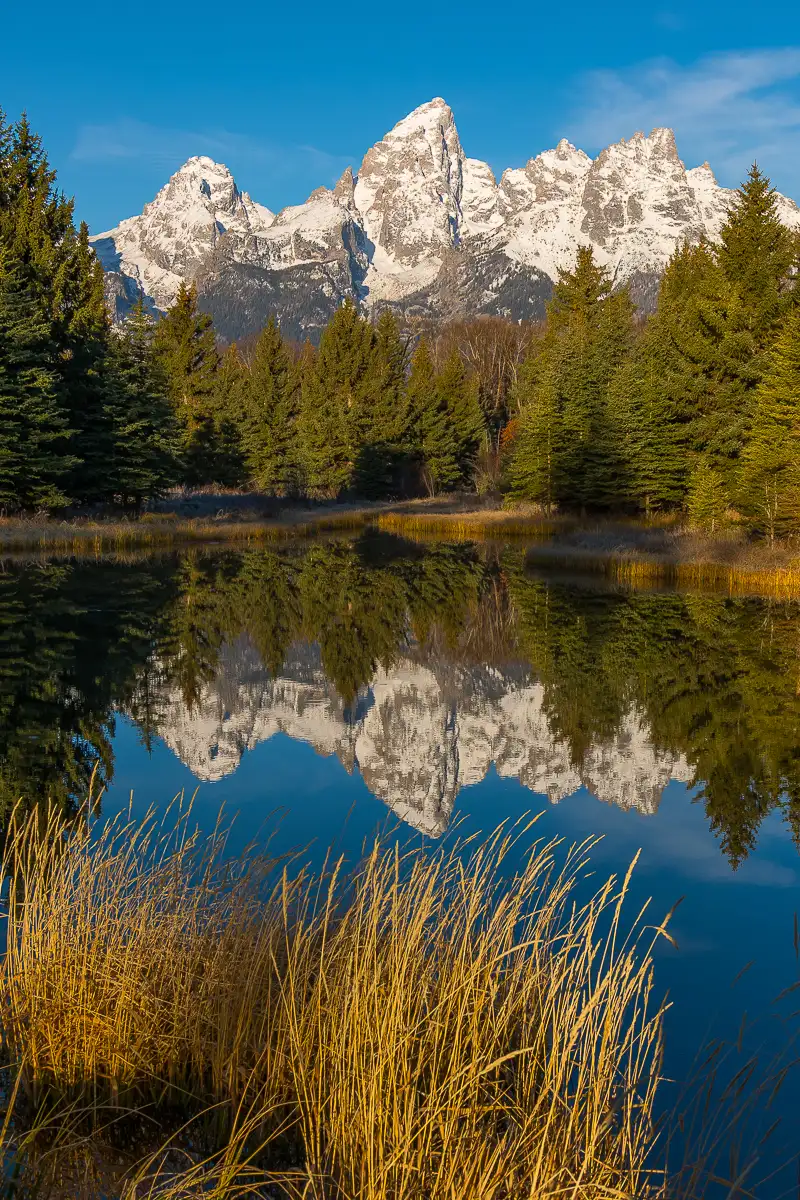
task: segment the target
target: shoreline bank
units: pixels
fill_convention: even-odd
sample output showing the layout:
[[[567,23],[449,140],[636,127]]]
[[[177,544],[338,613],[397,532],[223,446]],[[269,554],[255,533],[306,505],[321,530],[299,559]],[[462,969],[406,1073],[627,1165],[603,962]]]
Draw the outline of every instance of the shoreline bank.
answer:
[[[191,545],[249,546],[373,529],[414,541],[476,541],[526,543],[526,560],[530,566],[598,574],[626,586],[704,587],[787,598],[800,596],[800,547],[785,541],[774,547],[750,541],[736,527],[711,536],[665,520],[654,522],[608,518],[581,521],[571,516],[546,517],[529,508],[475,507],[473,496],[397,502],[312,506],[291,506],[267,512],[253,505],[190,516],[179,511],[162,511],[124,519],[80,517],[61,521],[36,518],[0,518],[0,555],[33,552],[93,557],[135,550],[179,549]]]

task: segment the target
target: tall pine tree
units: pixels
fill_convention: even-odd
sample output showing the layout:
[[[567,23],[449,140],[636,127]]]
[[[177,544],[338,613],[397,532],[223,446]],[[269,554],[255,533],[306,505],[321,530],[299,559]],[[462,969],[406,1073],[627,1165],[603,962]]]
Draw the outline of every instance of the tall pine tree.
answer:
[[[457,472],[454,482],[467,485],[471,479],[477,453],[486,430],[483,412],[480,404],[477,380],[466,369],[459,353],[454,349],[448,357],[437,377],[436,384],[441,406],[446,415],[446,428],[452,443],[452,451]]]
[[[455,441],[451,432],[448,411],[441,394],[431,353],[426,338],[421,336],[413,355],[406,391],[406,408],[409,433],[408,438],[410,447],[417,460],[422,482],[429,495],[455,484],[459,477],[459,465],[457,459]]]
[[[76,231],[73,221],[73,204],[56,190],[56,178],[39,139],[24,116],[11,128],[0,117],[0,245],[13,257],[18,286],[38,310],[54,349],[54,396],[66,426],[72,430],[71,456],[74,464],[63,485],[78,500],[103,500],[113,491],[114,468],[111,453],[112,437],[107,423],[103,365],[108,351],[109,326],[104,303],[102,270],[89,244],[86,225]]]
[[[800,525],[800,306],[789,313],[773,349],[765,376],[755,392],[753,421],[750,436],[741,458],[737,497],[739,508],[751,529],[767,536],[772,543],[776,536],[796,530]]]
[[[797,246],[791,233],[782,223],[778,214],[777,195],[769,180],[754,162],[745,181],[737,191],[726,222],[721,231],[717,257],[726,278],[737,290],[745,311],[744,326],[752,342],[753,354],[762,354],[773,341],[779,325],[796,298],[793,270],[797,263]]]
[[[521,436],[517,439],[510,471],[515,494],[550,505],[554,498],[559,504],[583,509],[609,507],[620,494],[622,462],[608,394],[611,381],[630,350],[633,337],[633,308],[626,290],[613,294],[608,276],[595,262],[590,248],[580,246],[574,271],[562,271],[548,309],[547,330],[534,366],[524,375],[522,386],[526,388],[520,418]],[[546,446],[539,448],[539,437],[546,438]]]
[[[242,440],[249,476],[260,489],[275,495],[291,495],[299,489],[300,473],[298,455],[300,392],[300,376],[273,317],[258,338],[249,374],[244,385],[244,416]]]
[[[533,347],[521,367],[512,397],[520,409],[509,468],[510,495],[515,499],[531,501],[542,506],[548,516],[564,488],[560,472],[560,403],[551,357],[540,359],[537,347]]]
[[[122,502],[138,511],[145,499],[157,496],[181,477],[180,448],[180,433],[169,396],[167,378],[159,361],[153,353],[154,324],[141,299],[112,342],[107,390],[109,410],[107,422],[113,433],[112,459],[115,471],[114,490]]]
[[[114,411],[114,400],[121,400],[121,394],[109,389],[109,376],[105,368],[113,343],[105,302],[103,270],[89,243],[87,225],[81,223],[71,259],[67,289],[67,316],[63,333],[62,373],[64,405],[68,421],[73,431],[73,447],[80,458],[67,483],[70,494],[79,501],[93,503],[108,501],[117,491],[118,473],[115,457],[117,421],[126,422],[126,414]]]
[[[723,477],[706,455],[700,455],[689,478],[686,504],[689,517],[692,523],[712,534],[718,531],[724,521],[728,503],[728,495]]]
[[[364,495],[375,498],[385,497],[398,489],[406,456],[407,416],[404,401],[404,390],[407,359],[407,343],[400,333],[396,318],[390,309],[386,308],[380,314],[374,329],[373,350],[356,411],[353,415],[354,438],[357,450],[355,481],[357,489]]]
[[[215,381],[219,360],[211,318],[198,311],[196,286],[181,283],[176,300],[155,328],[154,349],[165,373],[174,410],[182,432],[182,452],[186,483],[194,486],[223,481],[219,479],[221,460],[217,423],[215,419]]]
[[[357,458],[361,443],[359,426],[374,360],[374,334],[370,325],[361,317],[352,301],[348,299],[336,312],[323,332],[318,351],[303,380],[300,426],[302,458],[308,487],[312,494],[335,497],[353,486]]]
[[[50,336],[50,325],[42,314],[41,307],[24,283],[26,271],[0,246],[0,505],[11,510],[61,507],[67,500],[63,486],[75,461],[69,454],[69,432],[64,414],[58,403],[58,379],[55,347]]]

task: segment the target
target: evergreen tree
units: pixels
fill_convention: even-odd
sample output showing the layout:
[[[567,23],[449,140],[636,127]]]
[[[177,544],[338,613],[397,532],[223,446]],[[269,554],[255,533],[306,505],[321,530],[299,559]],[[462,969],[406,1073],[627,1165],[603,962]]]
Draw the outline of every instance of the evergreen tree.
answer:
[[[674,254],[662,281],[657,312],[649,321],[642,344],[640,360],[629,381],[628,410],[630,421],[641,420],[646,405],[655,435],[637,447],[635,436],[628,448],[633,454],[633,476],[644,473],[647,484],[647,459],[659,453],[657,427],[662,420],[667,437],[662,476],[656,487],[668,502],[686,488],[693,458],[700,453],[730,481],[747,427],[750,393],[760,377],[752,351],[752,340],[746,328],[746,311],[735,287],[727,279],[710,247],[702,244],[694,247],[683,246]],[[637,396],[636,389],[643,381],[646,391]]]
[[[796,265],[797,249],[792,233],[781,223],[778,213],[776,191],[754,162],[745,181],[738,190],[720,235],[720,243],[717,254],[720,265],[728,281],[736,288],[746,313],[744,325],[751,339],[753,354],[762,354],[773,340],[778,326],[793,301],[794,282],[791,269]]]
[[[427,410],[438,405],[435,367],[426,337],[422,336],[418,341],[411,358],[409,375],[406,383],[404,408],[408,443],[414,452],[421,456],[423,437],[422,429],[424,416]]]
[[[399,476],[404,462],[408,430],[408,422],[404,396],[405,377],[407,361],[407,344],[401,336],[394,313],[388,308],[382,311],[375,326],[373,351],[357,411],[354,415],[355,440],[358,447],[355,482],[359,491],[367,496],[376,498],[385,497],[398,487]]]
[[[660,510],[680,507],[685,497],[690,469],[691,424],[699,412],[699,373],[693,373],[678,349],[680,335],[677,329],[684,297],[695,289],[706,264],[707,252],[684,247],[673,256],[662,279],[656,312],[650,317],[630,356],[610,382],[609,404],[624,464],[624,485],[619,498],[634,505],[648,514]]]
[[[298,425],[300,401],[300,379],[274,319],[270,319],[257,342],[251,368],[244,387],[245,407],[242,441],[249,475],[259,488],[272,494],[288,495],[297,491],[299,483],[298,444]]]
[[[800,523],[800,308],[795,308],[788,316],[773,349],[765,377],[755,392],[755,409],[750,437],[742,455],[738,493],[739,507],[752,530],[765,534],[772,543],[777,535],[796,529]]]
[[[24,116],[12,129],[5,125],[0,136],[0,244],[14,259],[18,285],[38,309],[53,346],[54,396],[67,427],[72,430],[71,449],[74,465],[63,486],[77,499],[93,501],[106,498],[113,483],[114,467],[110,454],[113,437],[104,417],[106,410],[103,363],[108,352],[109,325],[105,310],[102,269],[90,246],[85,224],[76,232],[73,221],[73,204],[56,190],[56,175],[49,165],[41,143]]]
[[[219,361],[211,318],[198,311],[196,287],[182,282],[175,301],[155,329],[154,348],[167,378],[169,393],[182,433],[182,452],[186,482],[191,485],[223,481],[218,479],[220,451],[214,401],[215,378]]]
[[[514,394],[515,400],[520,410],[509,470],[510,495],[514,498],[541,504],[549,515],[562,488],[559,472],[560,426],[560,411],[557,388],[553,379],[550,362],[540,363],[538,353],[534,352],[527,357],[520,371]]]
[[[580,246],[574,271],[562,271],[549,306],[547,329],[534,366],[524,375],[519,395],[523,403],[520,419],[521,435],[517,440],[510,472],[515,495],[550,505],[553,501],[582,508],[608,507],[618,498],[622,487],[621,462],[609,399],[609,385],[629,351],[633,336],[633,308],[626,290],[612,295],[610,281],[604,271],[595,264],[591,249]]]
[[[409,427],[409,441],[419,463],[423,483],[430,496],[453,485],[459,480],[460,469],[457,457],[457,445],[450,426],[450,415],[437,379],[434,365],[426,339],[421,337],[411,360],[411,368],[406,390],[406,408]]]
[[[55,325],[51,333],[58,344],[57,334],[69,323],[70,311],[69,300],[70,262],[75,246],[75,232],[73,222],[73,204],[55,190],[56,172],[50,167],[40,139],[31,129],[24,114],[4,136],[6,151],[3,155],[0,214],[0,242],[18,263],[20,285],[41,308],[43,314]]]
[[[58,386],[54,346],[50,337],[50,330],[39,305],[21,281],[25,273],[4,249],[0,248],[0,505],[13,509],[57,507],[67,502],[62,485],[74,463],[68,452],[69,431],[57,398]]]
[[[452,452],[457,471],[456,482],[465,483],[469,481],[481,440],[485,433],[485,422],[479,399],[477,381],[467,371],[458,351],[454,349],[445,362],[437,377],[436,384],[442,410],[446,413],[446,428],[452,443]]]
[[[62,357],[63,400],[68,422],[73,431],[72,444],[79,460],[71,473],[67,485],[71,496],[83,502],[101,502],[110,498],[117,489],[118,477],[115,448],[118,444],[105,364],[111,350],[110,325],[105,304],[103,270],[89,243],[87,225],[81,223],[70,264],[67,302],[68,318],[63,334],[64,351]]]
[[[113,341],[109,362],[107,390],[109,412],[105,422],[113,432],[112,459],[115,471],[114,491],[122,501],[138,510],[146,498],[156,496],[179,479],[181,471],[179,456],[180,436],[169,395],[167,379],[159,361],[153,353],[154,324],[141,299]]]
[[[248,475],[242,441],[246,407],[245,395],[247,380],[247,372],[235,344],[230,344],[219,360],[214,379],[211,408],[215,434],[215,451],[214,480],[226,486],[235,487],[245,483]]]
[[[349,298],[337,311],[323,332],[317,354],[305,374],[303,382],[300,427],[303,465],[309,490],[316,494],[335,497],[352,486],[360,442],[359,419],[370,384],[370,375],[374,360],[374,334],[370,325],[361,317]]]
[[[693,524],[713,534],[723,525],[728,504],[728,497],[723,477],[706,456],[701,455],[690,477],[687,498],[687,511]]]

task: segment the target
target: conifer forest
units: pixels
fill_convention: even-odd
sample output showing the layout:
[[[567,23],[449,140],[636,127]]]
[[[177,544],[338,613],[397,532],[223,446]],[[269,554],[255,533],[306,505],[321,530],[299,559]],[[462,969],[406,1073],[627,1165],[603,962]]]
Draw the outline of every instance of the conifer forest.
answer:
[[[401,498],[467,489],[534,503],[547,513],[679,514],[712,533],[732,518],[768,541],[796,530],[800,516],[800,243],[778,220],[772,184],[754,164],[739,190],[717,244],[682,245],[663,274],[655,313],[644,317],[583,246],[573,269],[560,275],[543,323],[524,325],[491,318],[431,325],[388,307],[367,316],[346,298],[315,345],[287,342],[276,318],[246,344],[222,346],[191,285],[182,285],[174,305],[162,316],[141,301],[123,324],[112,324],[105,305],[103,273],[83,224],[76,228],[72,202],[62,195],[40,139],[23,116],[15,123],[0,119],[0,505],[6,513],[113,505],[134,511],[172,487],[240,487],[287,498]]]

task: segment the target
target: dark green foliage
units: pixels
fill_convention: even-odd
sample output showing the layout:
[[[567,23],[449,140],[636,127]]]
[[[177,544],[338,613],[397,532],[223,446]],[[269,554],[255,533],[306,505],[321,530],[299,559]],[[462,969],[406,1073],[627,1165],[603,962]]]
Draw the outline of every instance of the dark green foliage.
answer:
[[[299,450],[300,373],[284,343],[274,318],[270,320],[257,341],[251,368],[243,383],[243,406],[242,443],[248,475],[259,488],[267,493],[285,496],[295,494],[300,490],[301,474]]]
[[[436,380],[442,410],[446,413],[446,426],[452,442],[452,452],[457,473],[453,482],[463,484],[470,482],[476,456],[485,432],[485,422],[479,399],[477,380],[468,373],[459,354],[454,350],[445,362]]]
[[[300,431],[303,464],[308,488],[312,495],[335,497],[351,488],[354,481],[356,462],[369,417],[368,398],[373,385],[375,362],[375,336],[372,328],[361,316],[349,298],[337,311],[323,333],[318,351],[303,380]]]
[[[131,477],[132,458],[157,460],[161,454],[157,432],[152,449],[141,445],[161,423],[157,412],[151,420],[142,412],[124,366],[122,379],[115,374],[123,363],[118,339],[111,331],[105,307],[102,269],[90,246],[86,225],[75,230],[72,203],[56,190],[56,176],[25,116],[10,129],[0,114],[0,256],[2,260],[5,332],[3,403],[7,416],[1,437],[7,444],[6,462],[24,458],[24,469],[8,467],[4,488],[5,503],[15,508],[54,507],[71,500],[89,504],[135,498],[137,503],[146,496],[149,478],[158,491],[165,477],[163,470],[139,470],[135,483]]]
[[[792,235],[779,219],[775,190],[754,162],[745,181],[738,190],[726,224],[721,232],[718,259],[726,278],[736,289],[746,312],[744,324],[753,342],[753,353],[760,353],[769,347],[777,327],[793,302],[793,282],[790,275],[797,258],[797,246]]]
[[[688,516],[694,525],[712,534],[718,530],[724,522],[728,503],[728,495],[723,477],[706,456],[701,454],[689,478],[686,505]]]
[[[107,387],[108,407],[106,423],[112,432],[111,460],[115,471],[113,490],[124,503],[138,510],[146,498],[157,496],[181,477],[179,430],[168,394],[167,380],[159,361],[153,354],[154,323],[140,301],[119,333],[112,339]]]
[[[427,341],[423,336],[419,341],[413,355],[405,395],[405,416],[409,452],[416,457],[424,486],[429,495],[470,482],[476,456],[485,432],[485,421],[479,400],[477,381],[467,371],[459,355],[454,351],[445,362],[440,372],[436,372]]]
[[[371,498],[380,498],[397,492],[408,454],[408,419],[404,395],[408,350],[407,341],[401,337],[397,322],[391,310],[383,309],[375,326],[370,366],[354,417],[355,439],[358,448],[354,483],[360,493]]]
[[[61,373],[63,398],[69,424],[73,432],[72,444],[79,459],[67,483],[69,494],[81,503],[97,503],[108,499],[117,492],[117,465],[114,448],[119,445],[112,408],[109,402],[110,379],[105,366],[113,345],[105,304],[102,268],[89,244],[87,226],[83,222],[78,232],[66,285],[68,318],[64,329]]]
[[[623,448],[629,471],[631,500],[646,511],[683,505],[697,454],[720,473],[730,491],[734,487],[738,458],[748,437],[755,392],[769,366],[769,353],[780,323],[798,298],[791,270],[797,258],[797,242],[777,217],[775,192],[755,165],[734,200],[718,246],[683,247],[675,254],[662,281],[657,312],[649,321],[642,343],[614,386],[615,403],[624,433]]]
[[[412,358],[406,396],[411,444],[417,456],[425,488],[430,495],[455,483],[459,477],[455,440],[451,435],[448,410],[437,380],[433,362],[426,339],[422,337],[419,342]]]
[[[423,428],[428,411],[438,406],[438,396],[436,386],[436,372],[427,339],[423,336],[419,339],[411,359],[410,371],[405,390],[405,405],[409,444],[416,453],[422,454],[424,435]]]
[[[327,325],[319,344],[319,350],[303,375],[300,426],[302,461],[309,493],[335,498],[356,484],[360,452],[365,445],[374,444],[379,417],[372,412],[378,392],[381,367],[378,357],[374,330],[359,313],[351,300],[346,300]]]
[[[766,373],[754,395],[754,412],[750,436],[742,456],[737,495],[739,506],[750,528],[774,540],[776,535],[790,532],[800,524],[800,307],[796,307],[789,314],[774,346]]]
[[[231,344],[219,359],[215,374],[211,405],[215,442],[214,481],[227,486],[238,486],[246,482],[248,475],[242,437],[246,398],[247,372],[239,356],[236,344]]]
[[[75,461],[68,453],[69,435],[65,415],[58,403],[58,380],[55,348],[50,336],[50,327],[37,303],[23,282],[24,272],[0,246],[0,506],[13,510],[22,508],[57,507],[65,503],[64,483]]]
[[[154,341],[154,349],[165,375],[176,418],[181,429],[185,482],[192,486],[213,482],[227,483],[230,470],[226,450],[222,443],[215,403],[216,374],[219,360],[211,318],[197,310],[197,288],[182,283],[174,303],[157,325]]]
[[[520,427],[510,471],[512,490],[517,497],[537,501],[549,508],[554,500],[565,507],[608,508],[624,494],[623,461],[609,398],[609,386],[631,347],[633,339],[633,306],[625,289],[612,295],[609,277],[595,263],[591,249],[580,247],[574,272],[562,272],[549,307],[547,333],[519,379],[516,396],[521,412]]]
[[[624,463],[625,499],[646,513],[680,507],[686,495],[694,432],[693,423],[701,419],[701,405],[708,400],[699,367],[682,348],[689,346],[685,310],[714,266],[706,247],[683,247],[674,255],[662,279],[658,308],[633,348],[632,353],[611,382],[609,394],[610,413],[619,437],[619,450]]]
[[[538,355],[530,354],[520,370],[514,395],[521,408],[509,471],[510,494],[515,498],[541,504],[548,515],[565,485],[560,474],[560,409],[558,391],[547,362],[540,364]]]

